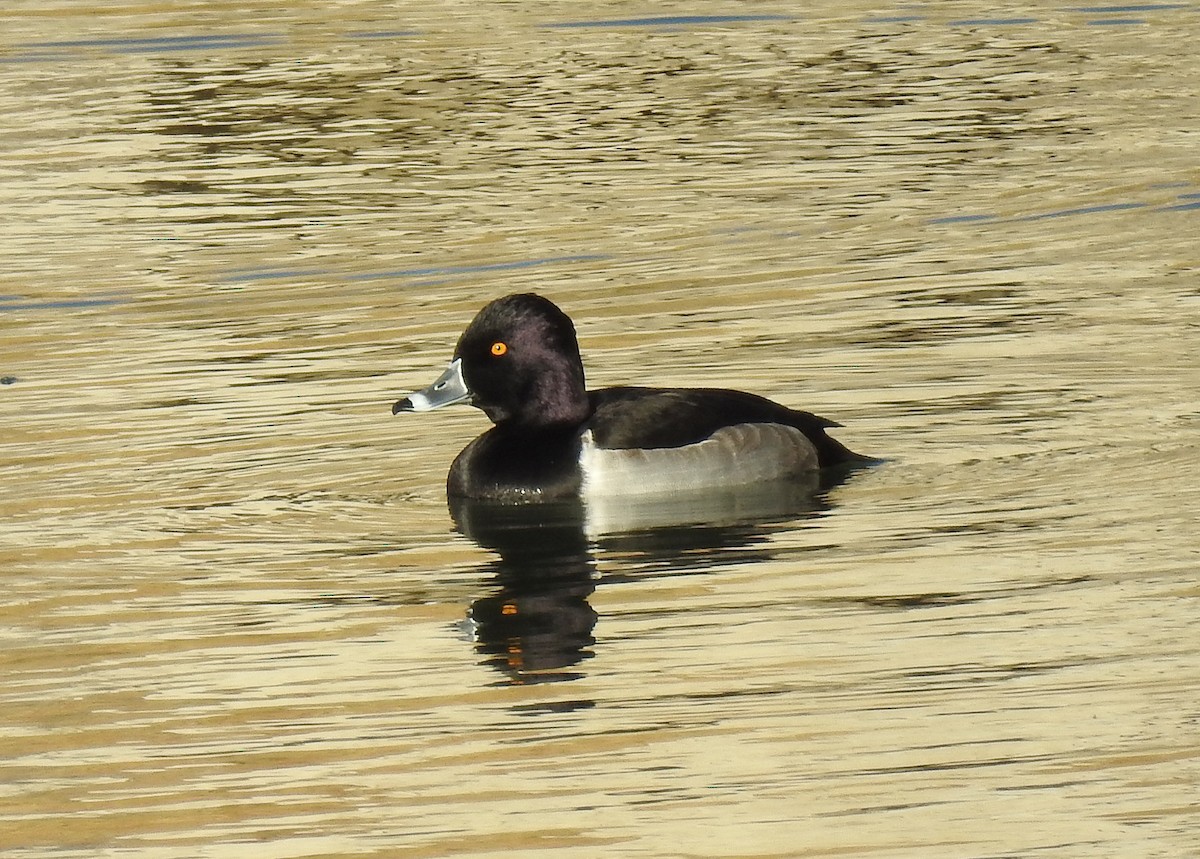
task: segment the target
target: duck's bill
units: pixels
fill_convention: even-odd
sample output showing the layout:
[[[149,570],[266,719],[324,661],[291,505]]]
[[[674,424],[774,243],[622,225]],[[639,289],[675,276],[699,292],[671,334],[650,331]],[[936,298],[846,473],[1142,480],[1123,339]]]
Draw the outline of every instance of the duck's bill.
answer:
[[[392,408],[392,413],[433,410],[458,403],[469,402],[472,395],[462,376],[461,359],[455,359],[434,383],[423,390],[412,394],[396,402]]]

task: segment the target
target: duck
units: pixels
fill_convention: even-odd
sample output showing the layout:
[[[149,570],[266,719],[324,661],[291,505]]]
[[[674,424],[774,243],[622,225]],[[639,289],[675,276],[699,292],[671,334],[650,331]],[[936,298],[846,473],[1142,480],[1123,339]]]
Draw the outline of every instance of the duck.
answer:
[[[481,309],[460,336],[447,369],[428,387],[401,398],[392,405],[392,415],[436,410],[459,403],[480,408],[494,425],[468,444],[451,463],[446,482],[446,496],[509,504],[597,497],[674,495],[740,486],[809,480],[820,471],[848,469],[871,462],[827,434],[840,423],[746,392],[733,389],[620,386],[588,391],[575,327],[570,317],[549,299],[534,293],[517,293],[495,299]]]

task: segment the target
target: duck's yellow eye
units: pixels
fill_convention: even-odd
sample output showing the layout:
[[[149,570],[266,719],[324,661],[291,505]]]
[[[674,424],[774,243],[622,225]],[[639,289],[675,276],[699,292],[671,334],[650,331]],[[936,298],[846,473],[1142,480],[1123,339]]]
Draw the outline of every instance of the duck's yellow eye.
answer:
[[[497,341],[492,344],[490,350],[492,355],[499,357],[505,355],[508,350],[507,344],[502,341]]]

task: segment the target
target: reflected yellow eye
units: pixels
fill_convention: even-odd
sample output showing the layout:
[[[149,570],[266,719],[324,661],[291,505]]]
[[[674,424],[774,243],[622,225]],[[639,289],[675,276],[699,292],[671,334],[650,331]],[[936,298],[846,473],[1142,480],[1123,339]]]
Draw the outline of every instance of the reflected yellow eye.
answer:
[[[498,357],[506,354],[508,350],[507,344],[501,341],[494,342],[490,347],[491,354]]]

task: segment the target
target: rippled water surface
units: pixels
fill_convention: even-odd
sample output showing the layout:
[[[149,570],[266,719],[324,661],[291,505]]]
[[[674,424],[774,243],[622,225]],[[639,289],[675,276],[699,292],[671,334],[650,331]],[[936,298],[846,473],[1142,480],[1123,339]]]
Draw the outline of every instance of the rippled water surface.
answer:
[[[277,2],[81,3],[9,1],[0,42],[0,572],[0,850],[6,857],[879,856],[1185,857],[1200,854],[1200,576],[1200,273],[1200,75],[1196,3],[1095,6],[940,4],[745,4]],[[390,402],[439,373],[461,329],[484,301],[517,289],[544,292],[575,317],[591,382],[743,387],[838,420],[841,441],[887,462],[781,504],[707,497],[674,509],[512,511],[447,507],[442,483],[452,456],[487,423],[472,409],[391,418]]]

